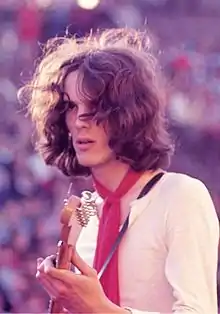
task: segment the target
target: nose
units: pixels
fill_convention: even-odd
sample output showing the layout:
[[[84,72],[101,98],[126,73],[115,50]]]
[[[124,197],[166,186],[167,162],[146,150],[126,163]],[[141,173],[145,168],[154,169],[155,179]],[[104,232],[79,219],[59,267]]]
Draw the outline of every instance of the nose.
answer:
[[[87,114],[78,114],[75,121],[75,127],[79,129],[82,128],[88,128],[90,126],[90,122],[87,116],[85,115]]]
[[[89,127],[91,122],[89,118],[88,116],[87,118],[88,113],[84,110],[79,110],[73,110],[67,113],[67,117],[66,118],[69,123],[66,124],[74,124],[75,128],[79,129],[82,128],[87,128]]]

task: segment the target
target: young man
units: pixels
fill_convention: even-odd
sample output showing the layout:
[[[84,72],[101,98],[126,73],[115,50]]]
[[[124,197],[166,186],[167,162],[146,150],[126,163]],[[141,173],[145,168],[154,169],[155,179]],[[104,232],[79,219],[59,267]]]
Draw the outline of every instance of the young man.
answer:
[[[55,165],[67,176],[92,175],[99,198],[99,213],[84,229],[77,244],[77,252],[73,253],[72,262],[82,274],[76,274],[69,271],[54,269],[51,257],[38,260],[37,277],[49,294],[60,301],[65,309],[72,313],[195,313],[200,314],[217,313],[217,303],[216,280],[219,231],[218,221],[211,198],[203,183],[186,175],[166,172],[172,151],[172,147],[165,125],[163,88],[156,59],[150,54],[149,38],[144,34],[133,30],[122,29],[108,31],[79,40],[71,38],[61,39],[50,42],[30,84],[24,88],[31,93],[29,108],[39,136],[38,147],[47,164]],[[108,255],[122,225],[129,214],[128,228],[119,246],[99,281],[97,274]],[[147,183],[161,171],[163,176],[146,195],[139,199],[136,198]]]

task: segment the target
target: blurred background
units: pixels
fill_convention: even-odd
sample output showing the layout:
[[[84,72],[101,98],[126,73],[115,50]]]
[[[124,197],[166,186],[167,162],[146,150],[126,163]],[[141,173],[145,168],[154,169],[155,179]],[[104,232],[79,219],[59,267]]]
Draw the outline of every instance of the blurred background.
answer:
[[[59,216],[62,204],[70,179],[64,177],[56,170],[45,166],[42,160],[34,151],[32,144],[32,126],[24,111],[18,104],[16,97],[17,90],[31,75],[35,59],[39,56],[41,46],[47,39],[56,35],[64,35],[67,27],[70,33],[82,36],[91,29],[127,26],[141,29],[148,28],[154,36],[161,62],[169,83],[167,106],[172,131],[176,144],[176,152],[170,170],[184,172],[202,180],[210,190],[218,213],[220,213],[220,123],[220,4],[220,0],[29,0],[0,0],[0,176],[0,313],[46,313],[48,298],[35,279],[36,258],[54,253],[59,230]],[[90,183],[77,180],[74,184],[75,193],[79,193],[85,186],[89,187]]]

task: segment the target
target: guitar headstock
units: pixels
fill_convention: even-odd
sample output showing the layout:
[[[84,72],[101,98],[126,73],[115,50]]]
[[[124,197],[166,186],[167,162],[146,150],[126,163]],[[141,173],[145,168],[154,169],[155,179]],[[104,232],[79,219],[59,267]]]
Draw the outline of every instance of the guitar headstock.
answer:
[[[83,191],[80,198],[74,195],[71,195],[71,185],[68,191],[67,196],[64,201],[64,205],[63,209],[61,213],[60,221],[62,225],[61,235],[61,239],[70,245],[71,244],[74,248],[81,231],[83,227],[86,227],[91,217],[97,214],[96,199],[90,191]]]

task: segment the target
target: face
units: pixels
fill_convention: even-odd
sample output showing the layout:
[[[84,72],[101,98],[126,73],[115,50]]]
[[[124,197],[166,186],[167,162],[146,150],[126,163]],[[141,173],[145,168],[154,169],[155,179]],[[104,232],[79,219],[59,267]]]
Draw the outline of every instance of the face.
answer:
[[[97,167],[106,163],[113,159],[113,153],[108,145],[108,137],[102,125],[96,125],[96,123],[90,119],[85,119],[81,118],[82,115],[91,112],[89,105],[82,101],[77,92],[76,84],[77,80],[77,72],[71,72],[67,77],[65,81],[64,88],[65,93],[68,95],[71,102],[73,104],[72,109],[69,110],[66,115],[66,121],[67,127],[70,133],[72,138],[72,142],[76,155],[78,161],[81,165],[86,167],[93,168]]]

